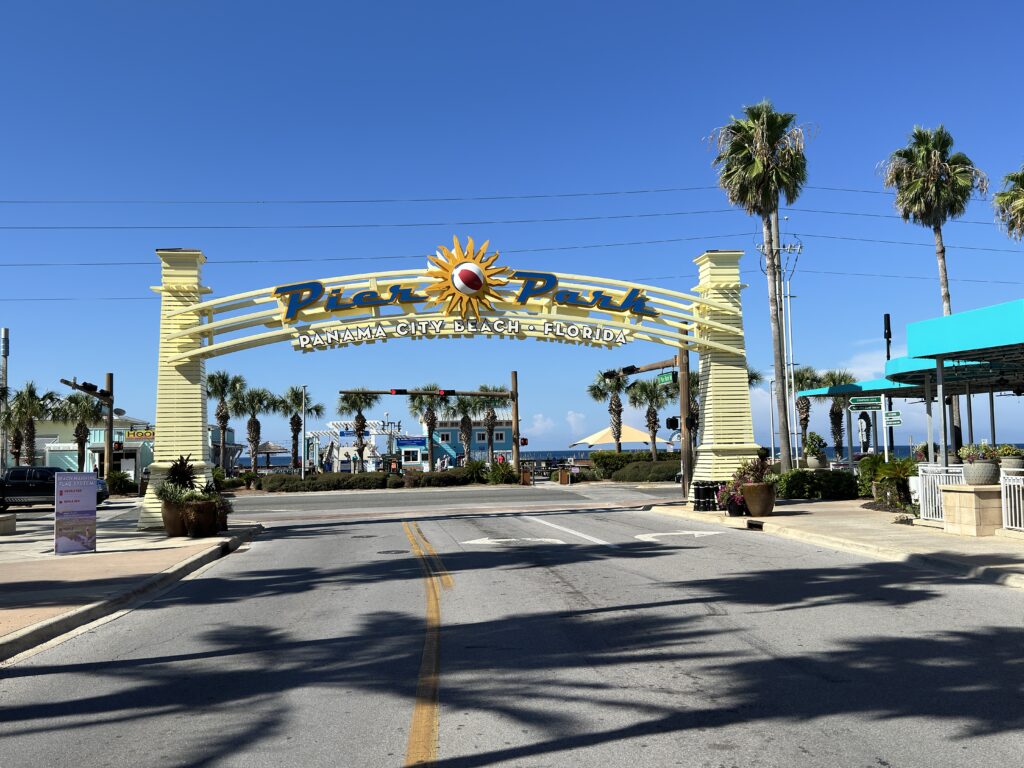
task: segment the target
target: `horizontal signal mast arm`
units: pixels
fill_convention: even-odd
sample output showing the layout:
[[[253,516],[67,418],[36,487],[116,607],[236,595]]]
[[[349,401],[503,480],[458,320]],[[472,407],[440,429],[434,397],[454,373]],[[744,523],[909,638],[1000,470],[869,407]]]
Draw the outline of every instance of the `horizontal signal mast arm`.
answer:
[[[438,396],[458,396],[499,398],[512,399],[513,395],[509,392],[490,392],[451,390],[447,389],[437,390],[407,390],[403,389],[387,390],[339,390],[339,394],[405,395]]]
[[[677,361],[675,357],[665,360],[640,366],[624,366],[623,368],[606,371],[601,374],[606,378],[611,378],[618,375],[631,375],[671,367],[676,367]]]

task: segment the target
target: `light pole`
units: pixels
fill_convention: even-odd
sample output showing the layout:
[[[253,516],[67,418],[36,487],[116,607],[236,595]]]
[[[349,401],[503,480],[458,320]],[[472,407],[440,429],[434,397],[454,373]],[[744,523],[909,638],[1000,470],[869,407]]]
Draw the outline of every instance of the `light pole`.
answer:
[[[305,480],[306,464],[306,455],[307,451],[306,442],[306,405],[307,385],[302,384],[302,406],[301,411],[302,433],[301,448],[300,471],[300,479]]]
[[[9,328],[0,328],[0,417],[7,406],[7,401],[9,341]],[[6,469],[7,461],[7,438],[6,431],[0,425],[0,470]]]

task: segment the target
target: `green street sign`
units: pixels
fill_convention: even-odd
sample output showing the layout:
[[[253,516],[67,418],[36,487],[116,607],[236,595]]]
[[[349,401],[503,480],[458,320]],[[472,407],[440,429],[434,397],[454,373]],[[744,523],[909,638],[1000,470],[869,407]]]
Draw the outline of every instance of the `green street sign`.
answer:
[[[671,384],[677,382],[677,372],[673,371],[660,373],[656,376],[656,383],[660,385],[663,384]]]
[[[901,418],[901,411],[885,411],[884,415],[886,419],[893,418]]]
[[[874,404],[881,405],[881,398],[880,394],[875,396],[871,396],[851,397],[849,401],[851,405],[862,406],[866,406]],[[861,409],[867,409],[866,407]]]
[[[851,403],[848,409],[852,412],[865,411],[882,411],[882,406],[880,402],[858,403]]]

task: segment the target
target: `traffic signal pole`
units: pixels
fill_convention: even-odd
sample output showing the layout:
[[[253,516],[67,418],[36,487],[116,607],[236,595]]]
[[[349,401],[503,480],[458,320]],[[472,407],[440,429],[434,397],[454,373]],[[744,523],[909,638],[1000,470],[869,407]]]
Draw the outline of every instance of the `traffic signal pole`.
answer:
[[[514,471],[521,476],[520,471],[520,438],[517,371],[513,370],[511,373],[511,386],[510,390],[511,408],[511,415],[513,435],[512,446],[512,462]]]
[[[692,469],[692,444],[690,422],[689,375],[689,349],[681,346],[677,356],[679,399],[680,431],[681,492],[684,501],[688,500]]]
[[[113,454],[114,405],[114,383],[113,373],[107,372],[105,378],[105,389],[108,394],[107,399],[106,429],[104,449],[105,455],[104,479],[109,481],[112,470]]]

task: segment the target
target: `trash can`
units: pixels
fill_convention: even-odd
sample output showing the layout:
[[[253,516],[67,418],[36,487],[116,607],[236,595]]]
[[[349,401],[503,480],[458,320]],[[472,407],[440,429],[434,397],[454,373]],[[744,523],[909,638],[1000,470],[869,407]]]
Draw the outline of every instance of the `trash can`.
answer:
[[[532,485],[533,481],[532,472],[528,469],[522,469],[521,472],[521,485]]]

